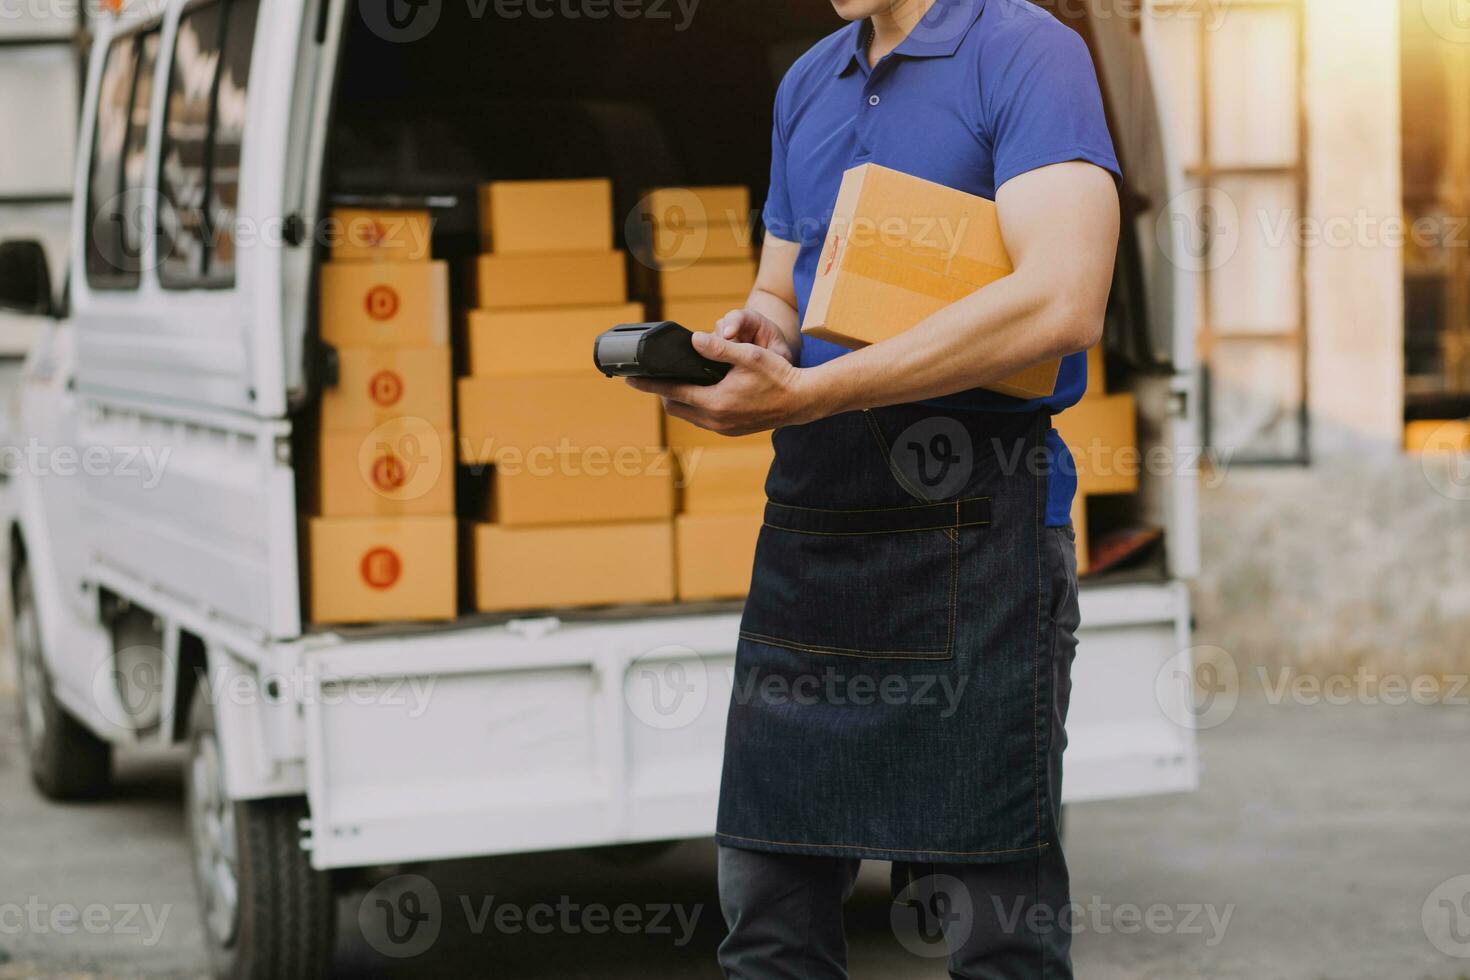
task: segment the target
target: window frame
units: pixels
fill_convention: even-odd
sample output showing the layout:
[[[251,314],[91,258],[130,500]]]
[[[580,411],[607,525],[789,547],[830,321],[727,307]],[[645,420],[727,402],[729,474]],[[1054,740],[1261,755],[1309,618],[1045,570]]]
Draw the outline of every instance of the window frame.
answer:
[[[153,176],[158,202],[153,233],[156,256],[154,270],[159,287],[170,294],[196,291],[225,292],[237,289],[239,277],[238,248],[228,279],[213,275],[211,268],[215,246],[210,208],[214,185],[214,165],[219,107],[218,101],[233,10],[239,3],[253,3],[257,10],[251,33],[251,75],[254,71],[254,47],[259,37],[261,0],[190,0],[180,11],[171,37],[167,77],[162,80],[163,111],[159,115],[159,152]],[[221,12],[219,30],[214,51],[217,59],[209,90],[206,129],[203,139],[203,185],[200,220],[204,227],[202,268],[185,277],[165,273],[166,254],[173,242],[163,228],[164,170],[171,142],[168,131],[172,85],[178,66],[178,42],[184,23],[190,15],[206,7],[218,7]],[[252,86],[247,78],[244,94],[248,103]],[[241,131],[241,156],[243,161],[245,133]]]
[[[163,54],[163,21],[161,17],[121,29],[109,37],[100,68],[98,86],[92,105],[93,119],[85,176],[83,210],[82,273],[89,291],[104,293],[127,293],[141,290],[147,269],[142,256],[146,231],[140,230],[138,268],[129,272],[98,273],[91,267],[95,246],[94,227],[101,214],[94,208],[95,186],[101,130],[103,89],[101,84],[114,53],[125,46],[131,62],[125,123],[117,163],[117,181],[112,197],[116,199],[130,192],[147,195],[150,190],[146,153],[158,120],[149,104],[141,145],[145,148],[145,158],[142,179],[136,188],[127,187],[127,151],[134,128],[134,115],[137,109],[138,86],[143,44],[150,34],[159,38],[150,80],[150,100],[158,79],[159,62]]]

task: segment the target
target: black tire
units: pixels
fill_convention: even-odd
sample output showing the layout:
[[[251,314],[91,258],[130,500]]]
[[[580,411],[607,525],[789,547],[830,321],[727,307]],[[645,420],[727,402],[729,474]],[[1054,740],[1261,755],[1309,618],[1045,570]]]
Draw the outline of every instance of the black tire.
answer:
[[[46,664],[33,583],[27,564],[21,559],[12,572],[13,627],[18,676],[18,695],[23,739],[32,781],[41,794],[55,802],[94,799],[106,794],[112,784],[112,746],[85,727],[57,701]]]
[[[191,850],[214,976],[220,980],[315,980],[329,976],[336,929],[335,897],[330,874],[313,869],[302,846],[301,822],[308,816],[305,800],[299,797],[233,802],[222,797],[219,783],[208,787],[209,753],[219,763],[215,718],[203,686],[197,689],[190,710],[190,756],[186,776],[186,802]],[[222,857],[207,845],[210,825],[221,828],[214,836],[233,841],[233,876],[235,900],[231,909],[217,886]]]

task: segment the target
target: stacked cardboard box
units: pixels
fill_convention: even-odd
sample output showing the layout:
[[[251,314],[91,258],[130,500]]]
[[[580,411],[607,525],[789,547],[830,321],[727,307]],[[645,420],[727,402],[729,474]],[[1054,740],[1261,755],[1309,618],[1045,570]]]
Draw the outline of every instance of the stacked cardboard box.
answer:
[[[430,260],[428,212],[337,211],[332,260],[321,269],[321,338],[337,350],[338,379],[322,396],[307,530],[311,616],[319,623],[452,619],[457,610],[448,276],[444,263]]]
[[[730,310],[744,307],[755,279],[756,262],[750,226],[750,197],[745,186],[666,188],[653,191],[644,197],[642,219],[650,235],[646,254],[640,254],[644,296],[659,303],[661,318],[678,322],[693,330],[708,330]]]
[[[1099,346],[1088,351],[1088,383],[1084,399],[1055,418],[1054,425],[1072,453],[1077,468],[1078,488],[1072,506],[1072,521],[1076,532],[1079,574],[1086,574],[1091,563],[1086,501],[1090,496],[1137,493],[1140,459],[1137,447],[1136,406],[1132,394],[1107,394],[1102,354]]]
[[[482,253],[475,262],[476,307],[465,315],[467,376],[459,380],[459,461],[488,469],[485,507],[470,530],[475,607],[485,611],[673,600],[673,464],[661,441],[659,401],[596,374],[590,361],[595,336],[614,325],[644,320],[643,306],[628,302],[624,254],[613,249],[612,188],[606,180],[495,182],[480,189]]]
[[[676,561],[679,599],[689,601],[741,598],[748,592],[757,537],[762,525],[766,499],[764,484],[774,455],[769,431],[733,439],[718,435],[671,417],[666,420],[666,437],[678,463],[680,476],[680,512],[675,522]]]

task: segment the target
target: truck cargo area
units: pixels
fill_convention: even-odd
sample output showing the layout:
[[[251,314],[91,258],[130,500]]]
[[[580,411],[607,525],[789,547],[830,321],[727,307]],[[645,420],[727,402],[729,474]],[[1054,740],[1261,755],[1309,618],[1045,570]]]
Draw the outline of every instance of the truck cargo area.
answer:
[[[466,306],[469,259],[480,251],[477,188],[491,180],[611,179],[616,247],[628,252],[638,231],[637,201],[654,187],[735,184],[750,188],[752,208],[760,210],[768,178],[772,100],[781,77],[798,55],[835,26],[827,6],[761,2],[711,4],[686,23],[672,4],[669,17],[564,18],[502,17],[470,5],[446,4],[435,28],[422,38],[405,44],[379,36],[359,17],[347,17],[325,166],[325,201],[398,199],[454,201],[434,211],[434,255],[449,262],[457,308]],[[1110,391],[1135,393],[1141,404],[1137,447],[1143,453],[1172,439],[1162,407],[1168,400],[1168,364],[1139,364],[1138,345],[1125,342],[1148,314],[1141,297],[1136,242],[1125,236],[1107,334],[1117,339],[1107,357]],[[1084,506],[1094,537],[1126,528],[1165,529],[1171,492],[1146,475],[1139,494],[1093,498]],[[1154,540],[1132,561],[1094,577],[1093,582],[1165,584],[1172,576],[1164,549]],[[458,504],[462,517],[475,508],[474,489],[462,478]],[[631,613],[587,611],[570,611],[569,618]],[[468,624],[488,619],[461,611]]]

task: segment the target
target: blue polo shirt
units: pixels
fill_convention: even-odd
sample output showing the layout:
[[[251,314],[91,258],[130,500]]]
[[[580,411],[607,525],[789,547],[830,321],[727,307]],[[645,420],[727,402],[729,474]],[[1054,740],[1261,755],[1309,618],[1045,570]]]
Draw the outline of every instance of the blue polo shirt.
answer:
[[[844,171],[871,162],[993,200],[998,187],[1021,173],[1058,163],[1083,159],[1120,176],[1091,56],[1079,35],[1027,0],[938,0],[898,48],[870,69],[863,46],[867,21],[855,21],[819,42],[795,63],[780,84],[775,102],[770,190],[764,211],[764,225],[773,236],[801,245],[794,276],[799,315],[804,319],[818,261]],[[1055,414],[1079,401],[1086,386],[1086,356],[1080,353],[1064,358],[1055,392],[1049,398],[1026,401],[976,389],[941,401],[945,407],[1014,412],[1044,410]],[[1046,511],[1048,526],[1066,526],[1076,485],[1075,464],[1054,429],[1047,437],[1054,458]],[[802,343],[801,366],[819,365],[849,351],[837,345],[807,336]]]

